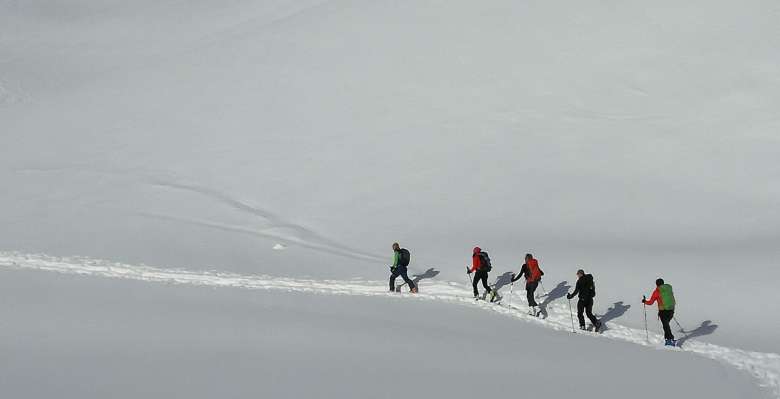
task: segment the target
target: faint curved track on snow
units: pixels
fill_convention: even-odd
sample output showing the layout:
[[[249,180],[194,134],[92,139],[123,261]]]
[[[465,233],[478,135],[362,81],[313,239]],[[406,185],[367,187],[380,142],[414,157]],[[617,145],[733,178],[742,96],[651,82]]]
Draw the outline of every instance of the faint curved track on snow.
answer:
[[[275,239],[289,245],[293,245],[318,251],[360,260],[377,261],[383,261],[379,257],[369,254],[359,252],[342,246],[313,234],[309,235],[300,236],[298,226],[292,225],[277,225],[266,228],[257,229],[248,227],[226,224],[200,219],[192,219],[162,214],[146,212],[134,212],[138,216],[160,220],[192,225],[205,228],[260,237]],[[311,240],[312,235],[318,239]]]
[[[475,303],[471,297],[470,288],[458,283],[428,280],[424,283],[420,294],[412,295],[388,293],[384,282],[361,280],[322,280],[283,278],[261,275],[247,275],[217,272],[201,272],[153,267],[142,265],[131,265],[82,257],[62,258],[12,252],[0,252],[0,267],[11,269],[37,270],[76,275],[133,280],[160,283],[192,285],[196,286],[272,290],[334,295],[379,296],[397,299],[426,300],[454,303],[494,312],[559,331],[570,331],[571,326],[568,307],[562,303],[551,303],[547,306],[548,318],[540,319],[526,314],[522,295],[516,294],[514,300],[520,307],[509,308],[483,302]],[[776,397],[780,397],[780,354],[755,352],[690,340],[685,345],[683,351],[697,354],[732,366],[747,372],[757,379],[760,385],[771,390]],[[649,343],[645,338],[645,332],[610,322],[603,334],[584,333],[595,338],[618,340],[652,348],[661,348],[662,337],[652,333]]]
[[[260,220],[264,227],[257,229],[229,225],[210,221],[189,219],[164,215],[141,212],[137,213],[142,216],[157,218],[227,231],[261,236],[283,240],[288,243],[333,254],[364,260],[382,261],[383,258],[347,247],[323,236],[301,225],[290,222],[267,210],[254,206],[230,196],[223,192],[208,187],[155,178],[150,180],[152,185],[172,190],[176,190],[204,197],[222,204]]]
[[[76,164],[76,165],[48,167],[28,167],[15,170],[19,173],[52,173],[75,172],[120,177],[162,190],[180,193],[187,196],[198,197],[244,215],[250,225],[234,225],[215,220],[196,219],[168,213],[152,212],[141,209],[122,210],[140,217],[161,220],[229,232],[273,239],[289,245],[295,245],[322,252],[359,260],[380,261],[384,262],[385,258],[343,245],[337,241],[300,224],[291,221],[271,211],[249,203],[230,194],[213,188],[189,182],[174,176],[168,176],[161,172],[155,173],[151,171],[115,169],[98,169]]]

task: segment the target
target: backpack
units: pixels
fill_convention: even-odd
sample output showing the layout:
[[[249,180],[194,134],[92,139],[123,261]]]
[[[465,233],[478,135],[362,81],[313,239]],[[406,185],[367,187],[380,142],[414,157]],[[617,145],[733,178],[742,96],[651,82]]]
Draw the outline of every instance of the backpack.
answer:
[[[674,310],[676,303],[673,292],[672,286],[668,284],[664,284],[658,287],[661,300],[663,306],[659,306],[659,310]]]
[[[480,270],[484,269],[486,272],[490,272],[492,269],[491,261],[487,252],[481,252],[477,255],[479,255],[480,261]]]
[[[405,267],[409,265],[410,261],[410,253],[407,249],[403,248],[398,252],[400,252],[399,261],[399,265]]]
[[[529,269],[530,275],[527,280],[532,282],[539,281],[544,273],[543,273],[539,267],[537,259],[531,259],[526,263]]]
[[[584,285],[583,290],[584,294],[583,296],[587,298],[594,298],[596,295],[594,278],[593,278],[592,274],[587,274],[583,276],[584,280]]]

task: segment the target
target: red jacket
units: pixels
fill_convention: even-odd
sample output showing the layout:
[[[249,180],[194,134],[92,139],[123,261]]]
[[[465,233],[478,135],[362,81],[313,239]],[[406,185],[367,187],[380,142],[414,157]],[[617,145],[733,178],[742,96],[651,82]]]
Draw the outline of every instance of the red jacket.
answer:
[[[473,252],[472,261],[472,265],[471,272],[475,272],[479,269],[480,269],[482,265],[481,263],[481,259],[479,255],[481,253],[481,249],[479,247],[475,247]]]
[[[654,304],[657,300],[659,309],[663,307],[663,301],[660,295],[660,292],[658,288],[656,288],[651,295],[649,299],[645,301],[645,304],[649,306]]]

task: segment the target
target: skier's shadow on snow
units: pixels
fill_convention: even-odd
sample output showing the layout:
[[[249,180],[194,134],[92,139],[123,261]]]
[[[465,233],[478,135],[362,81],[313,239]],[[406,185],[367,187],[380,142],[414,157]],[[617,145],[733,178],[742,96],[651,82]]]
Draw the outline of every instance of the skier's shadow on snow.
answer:
[[[557,299],[561,298],[567,295],[571,287],[567,281],[562,281],[548,293],[546,297],[543,302],[539,304],[539,312],[544,318],[548,318],[547,306],[552,302]]]
[[[626,305],[623,301],[619,301],[614,303],[600,319],[601,322],[604,323],[611,321],[620,317],[626,313],[631,307],[631,305]]]
[[[678,340],[678,345],[681,346],[688,340],[692,338],[713,334],[718,327],[717,323],[713,325],[711,320],[707,320],[702,322],[700,326],[693,330],[689,331],[682,330],[680,331],[686,335]]]
[[[512,279],[512,273],[510,272],[505,272],[505,273],[499,276],[498,277],[494,286],[496,291],[500,290],[503,287],[510,284]]]
[[[436,268],[430,268],[421,274],[416,274],[412,276],[412,281],[416,284],[418,284],[421,280],[425,279],[429,279],[437,276],[440,272],[436,270],[434,269]]]
[[[411,276],[411,280],[413,281],[415,285],[418,285],[421,280],[425,279],[429,279],[436,276],[441,273],[434,268],[430,268],[421,274],[415,274]],[[401,288],[405,286],[407,282],[403,282],[403,283],[397,286],[395,290],[397,292],[401,292]]]
[[[432,278],[436,276],[441,273],[434,268],[430,268],[423,273],[419,274],[412,275],[411,279],[417,286],[421,280],[426,279]],[[401,292],[401,288],[405,286],[406,282],[405,281],[401,284],[395,287],[395,292]]]

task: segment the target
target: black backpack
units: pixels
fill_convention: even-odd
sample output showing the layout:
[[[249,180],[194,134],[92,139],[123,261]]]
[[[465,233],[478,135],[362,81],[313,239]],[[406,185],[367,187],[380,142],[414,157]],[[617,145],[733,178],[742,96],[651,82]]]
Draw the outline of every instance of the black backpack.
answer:
[[[403,248],[401,249],[400,250],[399,265],[405,267],[409,265],[410,261],[410,253],[407,249]]]
[[[491,261],[487,252],[480,252],[479,255],[481,263],[480,264],[480,269],[484,269],[486,272],[490,272],[492,269]]]
[[[593,276],[590,274],[588,274],[582,277],[586,280],[584,280],[584,285],[583,290],[585,294],[584,296],[587,298],[594,298],[596,295],[595,284]]]

